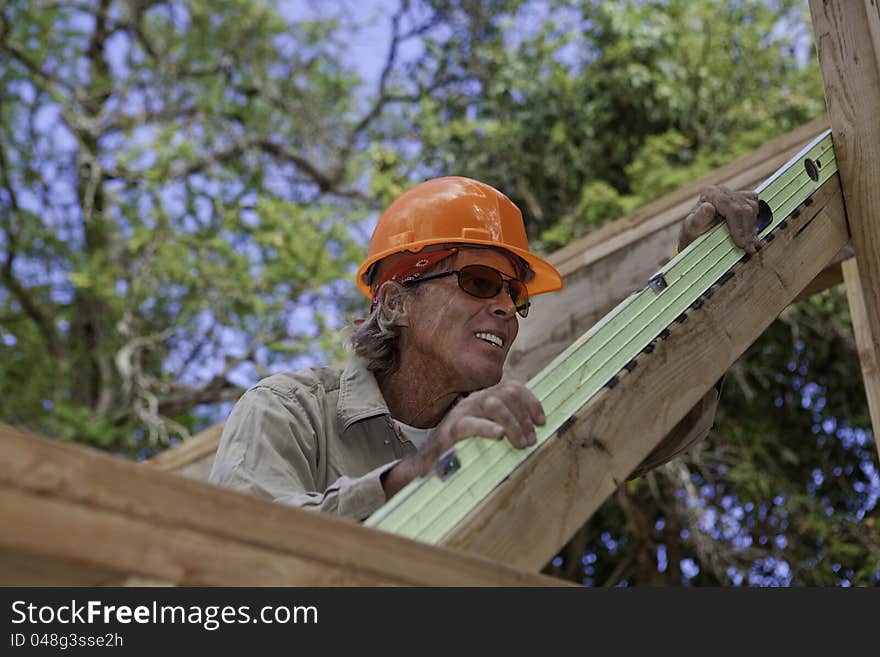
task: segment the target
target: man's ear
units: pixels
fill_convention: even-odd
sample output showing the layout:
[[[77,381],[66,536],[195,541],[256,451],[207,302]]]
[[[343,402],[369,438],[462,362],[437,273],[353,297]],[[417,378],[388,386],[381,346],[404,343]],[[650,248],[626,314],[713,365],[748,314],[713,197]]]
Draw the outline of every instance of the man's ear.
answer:
[[[379,292],[379,303],[386,317],[397,326],[409,327],[408,319],[409,295],[403,286],[395,281],[389,281],[384,283]]]

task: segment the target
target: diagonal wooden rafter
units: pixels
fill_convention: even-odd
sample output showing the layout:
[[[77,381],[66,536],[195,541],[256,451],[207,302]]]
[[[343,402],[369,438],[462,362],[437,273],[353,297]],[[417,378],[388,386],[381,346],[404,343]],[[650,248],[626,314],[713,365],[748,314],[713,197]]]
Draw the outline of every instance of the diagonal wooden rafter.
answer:
[[[848,0],[844,2],[810,0],[810,8],[828,111],[833,131],[833,138],[856,263],[847,267],[847,289],[875,437],[880,448],[880,374],[877,368],[880,361],[880,116],[880,4],[875,0]]]
[[[735,277],[711,296],[685,325],[672,325],[669,337],[611,390],[605,389],[576,414],[574,424],[561,436],[545,442],[443,539],[441,544],[531,569],[540,569],[644,458],[793,299],[800,293],[849,241],[839,184],[836,175],[815,192],[812,202],[749,263],[738,266]]]
[[[374,514],[364,524],[433,544],[437,543],[540,446],[564,433],[576,416],[605,387],[614,388],[622,371],[630,372],[668,336],[670,326],[682,323],[734,275],[738,266],[751,260],[734,244],[727,229],[719,224],[696,240],[652,277],[650,283],[630,296],[529,381],[528,387],[542,403],[548,421],[536,431],[537,447],[519,453],[504,442],[466,439],[441,461],[437,474],[414,481]],[[796,221],[802,212],[800,206],[810,207],[813,194],[834,176],[837,170],[830,133],[827,129],[759,187],[762,204],[761,243],[769,243],[788,228],[789,220]],[[698,406],[695,415],[704,417]],[[704,433],[712,427],[704,425]]]
[[[423,545],[353,523],[270,502],[150,468],[85,447],[53,441],[0,424],[0,542],[0,582],[6,585],[95,585],[150,582],[182,585],[321,586],[379,585],[504,586],[552,586],[569,584],[549,577],[516,571],[509,566],[445,549]]]

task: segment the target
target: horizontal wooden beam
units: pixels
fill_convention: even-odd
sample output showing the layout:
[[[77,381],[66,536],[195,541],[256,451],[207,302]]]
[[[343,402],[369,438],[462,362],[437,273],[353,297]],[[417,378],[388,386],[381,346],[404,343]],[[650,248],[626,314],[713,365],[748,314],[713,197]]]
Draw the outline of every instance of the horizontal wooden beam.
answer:
[[[568,584],[561,580],[519,571],[500,563],[410,541],[347,521],[286,506],[154,469],[85,447],[53,441],[0,424],[0,542],[0,585],[97,585],[127,581],[152,581],[186,585],[336,586],[349,585],[548,586]]]
[[[185,476],[204,481],[208,480],[216,452],[218,448],[224,425],[222,422],[208,428],[175,446],[169,448],[145,461],[146,465],[163,471],[172,472]]]
[[[694,204],[700,192],[706,187],[712,185],[724,185],[739,190],[753,187],[768,177],[783,165],[807,143],[829,127],[828,117],[822,116],[761,146],[747,155],[717,169],[689,184],[677,189],[565,246],[549,256],[549,260],[566,276],[615,252],[626,248],[650,234],[671,226],[676,226]]]
[[[792,300],[847,244],[848,235],[837,176],[818,189],[808,205],[748,263],[738,265],[734,276],[682,324],[673,324],[669,337],[657,344],[652,354],[643,356],[630,374],[621,373],[619,382],[612,390],[604,389],[575,416],[573,425],[562,435],[544,443],[443,540],[444,545],[534,570],[543,566],[620,484]]]

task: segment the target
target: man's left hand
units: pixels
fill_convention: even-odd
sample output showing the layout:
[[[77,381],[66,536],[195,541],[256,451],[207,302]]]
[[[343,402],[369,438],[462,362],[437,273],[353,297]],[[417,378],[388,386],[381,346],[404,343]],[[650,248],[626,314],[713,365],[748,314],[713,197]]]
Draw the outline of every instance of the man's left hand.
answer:
[[[678,247],[679,252],[701,235],[722,221],[726,223],[735,244],[751,256],[757,252],[759,241],[756,232],[758,217],[758,194],[753,191],[732,191],[722,186],[709,186],[701,192],[698,202],[685,219],[681,228]]]

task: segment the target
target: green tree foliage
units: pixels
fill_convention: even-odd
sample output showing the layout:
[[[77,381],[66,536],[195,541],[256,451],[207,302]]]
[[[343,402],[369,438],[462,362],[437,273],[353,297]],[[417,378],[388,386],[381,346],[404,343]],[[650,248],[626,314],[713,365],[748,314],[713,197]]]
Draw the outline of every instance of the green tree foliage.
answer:
[[[362,254],[362,242],[351,229],[378,207],[361,180],[369,169],[369,130],[384,108],[398,102],[383,79],[366,98],[359,96],[364,82],[341,62],[346,38],[336,20],[286,20],[272,4],[247,0],[220,3],[99,0],[85,3],[5,2],[0,15],[0,168],[0,261],[2,336],[0,347],[0,412],[4,420],[53,435],[126,451],[157,448],[199,426],[193,411],[201,405],[236,399],[245,383],[280,363],[295,364],[304,357],[336,361],[341,355],[338,327],[353,299],[351,286],[339,284]],[[402,45],[409,37],[395,29],[391,38]]]
[[[166,444],[170,433],[187,433],[183,416],[198,403],[234,398],[241,390],[227,375],[270,342],[297,337],[296,349],[309,348],[309,332],[292,326],[292,309],[338,277],[352,258],[352,241],[337,225],[317,192],[350,195],[348,167],[324,155],[331,119],[317,110],[323,105],[348,109],[354,82],[325,55],[328,26],[311,23],[290,27],[273,11],[257,3],[127,3],[104,1],[86,4],[7,2],[2,13],[3,89],[0,147],[3,162],[4,338],[2,389],[3,417],[55,435],[126,449],[136,448],[133,438],[144,433],[148,444]]]
[[[689,2],[684,0],[594,3],[559,0],[536,7],[533,3],[506,3],[507,13],[479,14],[462,10],[463,22],[472,27],[463,34],[480,34],[480,48],[459,46],[461,67],[471,72],[469,84],[435,99],[434,111],[420,112],[414,121],[423,138],[423,160],[437,170],[452,170],[491,182],[507,192],[523,208],[530,237],[541,238],[546,249],[555,248],[627,210],[678,187],[752,149],[771,136],[791,130],[824,110],[822,89],[815,65],[805,66],[796,55],[810,44],[803,2]],[[601,205],[610,211],[602,212],[586,201],[585,184],[600,184]]]

